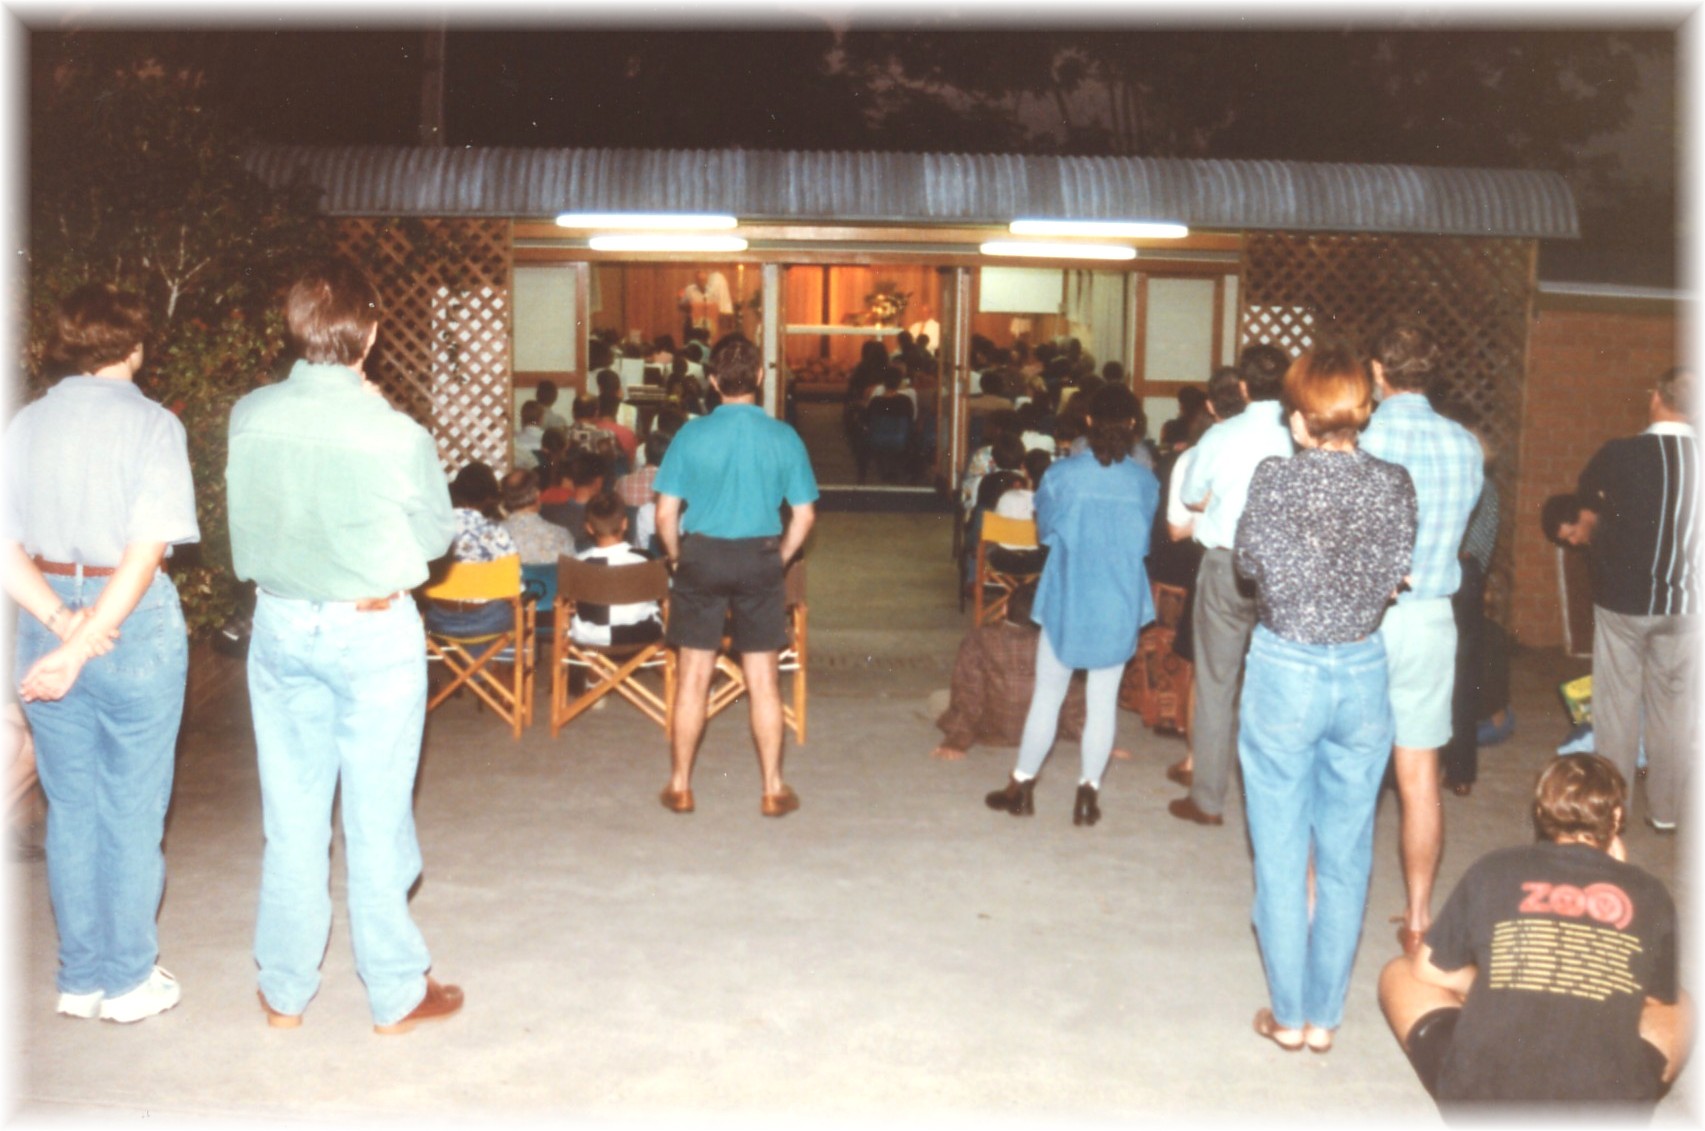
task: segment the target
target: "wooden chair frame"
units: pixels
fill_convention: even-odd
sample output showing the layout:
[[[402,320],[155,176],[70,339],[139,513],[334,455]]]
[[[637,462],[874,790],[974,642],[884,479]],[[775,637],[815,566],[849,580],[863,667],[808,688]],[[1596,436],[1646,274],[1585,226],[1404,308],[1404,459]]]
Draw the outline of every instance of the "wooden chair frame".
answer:
[[[784,596],[788,641],[778,653],[779,677],[783,679],[782,709],[784,725],[793,731],[796,741],[802,745],[806,743],[808,690],[807,681],[809,649],[805,562],[797,557],[788,567],[784,575]],[[746,693],[746,679],[739,660],[729,654],[730,642],[725,638],[722,650],[717,653],[706,713],[707,721],[729,707]]]
[[[535,664],[533,605],[523,599],[520,557],[511,555],[488,562],[453,562],[441,580],[427,584],[420,592],[428,599],[469,602],[502,601],[511,605],[514,617],[512,627],[496,633],[461,636],[425,629],[428,660],[440,662],[452,678],[429,697],[427,712],[437,708],[460,688],[467,687],[508,725],[517,740],[533,719]],[[507,664],[508,675],[499,674],[494,667]]]
[[[997,569],[988,562],[987,552],[991,543],[1032,548],[1039,546],[1035,520],[1011,519],[989,510],[983,514],[981,530],[976,553],[976,570],[973,581],[973,602],[974,624],[981,626],[997,623],[1004,618],[1012,593],[1023,584],[1039,577],[1041,572],[1013,572]],[[986,592],[990,587],[998,590],[997,596],[989,601]]]
[[[659,560],[622,566],[599,565],[565,555],[559,558],[553,632],[550,720],[553,738],[566,725],[614,691],[669,733],[672,727],[676,679],[675,654],[661,638],[648,644],[607,646],[578,644],[571,637],[573,611],[579,602],[604,605],[628,604],[656,600],[666,624],[670,580],[666,561]],[[582,695],[571,697],[568,687],[571,667],[585,668],[589,682]],[[644,671],[661,671],[661,694],[639,681],[638,676]]]

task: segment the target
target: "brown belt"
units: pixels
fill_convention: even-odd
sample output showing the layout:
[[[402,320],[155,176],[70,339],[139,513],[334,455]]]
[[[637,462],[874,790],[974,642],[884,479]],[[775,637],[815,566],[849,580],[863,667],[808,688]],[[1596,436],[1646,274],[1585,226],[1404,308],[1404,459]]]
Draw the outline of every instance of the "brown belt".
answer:
[[[382,597],[364,598],[346,602],[337,601],[331,602],[323,602],[329,604],[350,604],[356,612],[372,612],[388,610],[396,600],[403,598],[407,595],[407,591],[400,591]],[[278,596],[267,591],[269,596]],[[296,600],[289,598],[280,598],[286,600]]]
[[[76,576],[80,570],[84,577],[98,577],[111,576],[117,572],[116,567],[91,566],[47,561],[39,556],[33,556],[32,561],[43,574],[62,576]]]

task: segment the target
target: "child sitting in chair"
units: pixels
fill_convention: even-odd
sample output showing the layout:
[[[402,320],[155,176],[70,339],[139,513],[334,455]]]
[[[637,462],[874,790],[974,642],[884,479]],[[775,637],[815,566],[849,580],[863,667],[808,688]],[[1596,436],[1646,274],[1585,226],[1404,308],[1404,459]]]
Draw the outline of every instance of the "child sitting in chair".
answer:
[[[655,600],[610,606],[582,602],[576,605],[570,627],[571,637],[577,644],[601,646],[641,645],[659,639],[663,633],[659,607]],[[626,540],[628,522],[626,506],[614,492],[604,490],[589,500],[585,507],[584,530],[594,545],[576,555],[579,560],[614,566],[642,563],[651,560],[651,556],[632,547]]]

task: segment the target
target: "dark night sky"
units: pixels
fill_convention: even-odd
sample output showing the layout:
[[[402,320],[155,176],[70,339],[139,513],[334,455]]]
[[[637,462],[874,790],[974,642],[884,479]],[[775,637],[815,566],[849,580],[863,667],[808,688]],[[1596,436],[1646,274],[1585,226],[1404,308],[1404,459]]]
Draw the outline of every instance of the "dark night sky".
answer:
[[[1167,98],[1173,99],[1176,155],[1559,168],[1569,176],[1583,210],[1584,245],[1549,245],[1544,256],[1548,276],[1663,285],[1674,282],[1674,198],[1679,177],[1674,96],[1677,87],[1675,37],[1662,29],[1602,28],[1585,37],[1542,26],[1508,30],[1461,28],[1409,33],[1385,73],[1367,61],[1382,45],[1318,23],[1300,28],[1138,30],[1110,24],[1089,35],[1118,43],[1107,57],[1142,74],[1168,123]],[[467,6],[458,6],[446,38],[445,143],[453,145],[702,147],[1070,152],[1118,152],[1106,129],[1107,88],[1094,77],[1074,92],[1053,95],[1038,88],[980,102],[955,93],[966,86],[1023,85],[1045,47],[1071,42],[1066,29],[1024,29],[943,19],[898,37],[907,79],[882,54],[896,45],[875,22],[801,15],[714,28],[647,22],[629,27],[548,25],[527,9],[527,21],[470,27]],[[32,29],[32,64],[39,70],[60,51],[83,53],[147,49],[194,59],[207,73],[219,107],[262,140],[314,144],[415,143],[424,39],[422,29],[378,22],[361,29],[315,30],[301,23],[218,30],[163,28],[61,34],[62,22]],[[1535,59],[1592,51],[1609,36],[1632,48],[1582,83],[1627,109],[1613,128],[1587,133],[1570,121],[1591,121],[1591,107],[1528,79]],[[1367,81],[1404,86],[1380,117],[1346,77],[1338,90],[1329,71],[1342,59]],[[1455,61],[1478,50],[1506,69],[1484,89],[1465,91]],[[1062,113],[1079,127],[1067,134]]]

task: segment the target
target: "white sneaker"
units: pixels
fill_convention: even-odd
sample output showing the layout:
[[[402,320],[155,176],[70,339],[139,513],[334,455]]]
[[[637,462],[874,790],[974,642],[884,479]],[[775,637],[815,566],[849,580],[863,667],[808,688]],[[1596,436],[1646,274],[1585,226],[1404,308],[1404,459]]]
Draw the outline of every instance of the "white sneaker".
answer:
[[[99,1016],[104,997],[103,991],[97,991],[81,994],[59,993],[56,1012],[70,1017],[84,1019],[94,1019]]]
[[[136,988],[121,995],[104,999],[99,1006],[100,1019],[123,1023],[131,1023],[166,1011],[178,1004],[181,997],[181,990],[175,977],[159,966],[155,966],[148,979]]]

